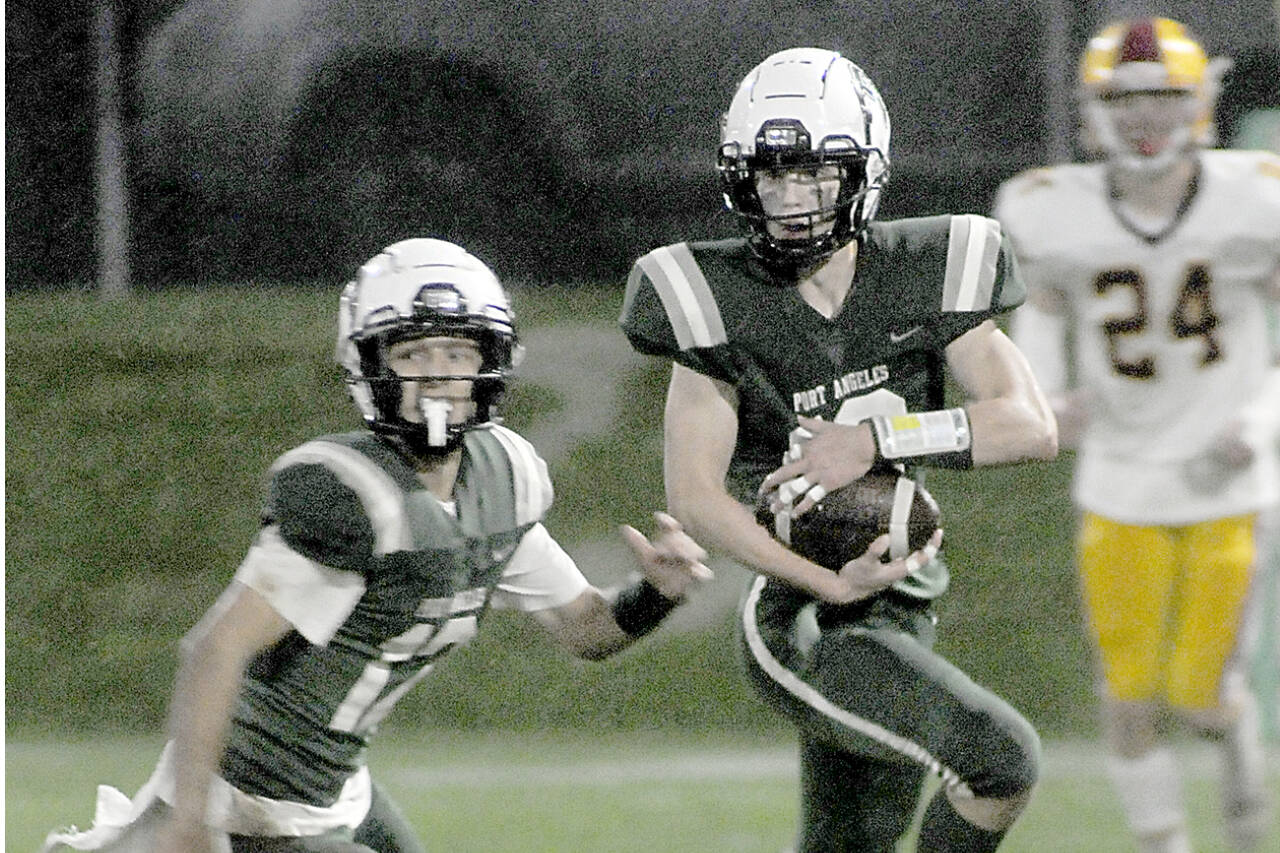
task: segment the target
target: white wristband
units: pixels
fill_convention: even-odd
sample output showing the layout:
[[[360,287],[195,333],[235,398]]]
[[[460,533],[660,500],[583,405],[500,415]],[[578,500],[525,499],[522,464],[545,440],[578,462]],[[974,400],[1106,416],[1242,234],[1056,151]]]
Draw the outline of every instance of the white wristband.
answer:
[[[940,456],[935,462],[953,467],[971,467],[971,433],[966,412],[962,407],[944,410],[888,416],[876,416],[870,419],[879,454],[886,459],[899,459],[911,457]]]

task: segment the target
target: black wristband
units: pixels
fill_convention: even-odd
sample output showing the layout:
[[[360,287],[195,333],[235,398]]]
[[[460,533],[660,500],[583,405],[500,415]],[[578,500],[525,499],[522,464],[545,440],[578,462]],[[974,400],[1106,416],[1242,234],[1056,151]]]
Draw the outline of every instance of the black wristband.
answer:
[[[664,596],[648,579],[641,579],[619,592],[612,606],[612,613],[616,623],[624,632],[633,637],[641,637],[653,631],[669,613],[678,605],[680,601]]]
[[[914,458],[912,461],[917,464],[930,467],[963,470],[974,468],[971,447],[967,447],[963,450],[929,454]]]

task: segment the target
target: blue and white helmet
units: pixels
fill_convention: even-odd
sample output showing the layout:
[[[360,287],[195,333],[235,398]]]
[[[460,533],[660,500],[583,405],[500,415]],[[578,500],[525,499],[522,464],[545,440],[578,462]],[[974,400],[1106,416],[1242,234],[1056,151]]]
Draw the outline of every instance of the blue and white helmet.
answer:
[[[499,280],[489,267],[459,246],[439,239],[414,238],[392,244],[361,266],[355,278],[345,286],[340,300],[335,358],[345,371],[349,391],[366,424],[375,431],[401,436],[415,452],[439,452],[457,447],[466,431],[492,419],[494,406],[523,350],[518,343],[510,301]],[[450,426],[446,445],[428,441],[426,425],[406,421],[401,414],[402,380],[387,364],[387,348],[398,341],[429,336],[460,336],[477,341],[483,360],[480,374],[473,379],[472,395],[477,411],[467,422]]]
[[[753,247],[766,262],[791,268],[825,257],[857,235],[874,216],[889,173],[890,120],[880,93],[862,69],[836,52],[814,48],[793,48],[773,54],[745,75],[722,119],[718,166],[726,206],[740,217],[749,230]],[[756,189],[756,170],[792,167],[815,167],[832,164],[840,166],[841,186],[833,207],[808,213],[813,218],[836,216],[834,229],[806,241],[772,239],[767,230],[767,218]]]

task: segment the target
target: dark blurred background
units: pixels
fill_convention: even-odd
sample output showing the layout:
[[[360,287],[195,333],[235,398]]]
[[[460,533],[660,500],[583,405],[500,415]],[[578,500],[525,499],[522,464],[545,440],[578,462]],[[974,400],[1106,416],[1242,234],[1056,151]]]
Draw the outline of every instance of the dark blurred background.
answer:
[[[1275,59],[1277,6],[1268,0],[1148,4],[1017,0],[874,2],[847,0],[614,0],[604,3],[521,0],[104,0],[41,4],[6,2],[6,291],[92,287],[102,274],[95,246],[112,245],[110,231],[97,231],[100,116],[118,114],[122,196],[113,208],[132,288],[157,288],[179,283],[334,280],[394,239],[427,232],[465,243],[507,276],[547,282],[600,281],[623,275],[632,257],[659,243],[732,232],[733,224],[722,211],[713,168],[718,119],[739,79],[764,56],[785,46],[808,45],[838,49],[868,70],[887,100],[894,126],[892,178],[882,216],[986,210],[996,183],[1020,169],[1074,156],[1074,64],[1088,34],[1113,15],[1153,10],[1188,22],[1213,53],[1230,55],[1252,76]],[[119,75],[100,74],[114,56]]]

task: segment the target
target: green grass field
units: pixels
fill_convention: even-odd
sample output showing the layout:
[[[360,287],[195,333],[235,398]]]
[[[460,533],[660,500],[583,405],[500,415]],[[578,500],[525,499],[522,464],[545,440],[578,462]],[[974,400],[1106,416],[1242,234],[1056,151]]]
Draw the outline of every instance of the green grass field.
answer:
[[[795,752],[788,733],[748,735],[670,731],[517,733],[429,731],[412,734],[392,732],[376,744],[370,761],[377,777],[397,800],[430,849],[459,853],[578,853],[780,853],[787,848],[797,817]],[[6,851],[33,853],[49,829],[66,823],[89,824],[96,783],[110,783],[131,795],[149,773],[161,741],[151,737],[8,741],[6,759]],[[1096,748],[1087,742],[1051,742],[1046,745],[1044,778],[1033,802],[1001,848],[1012,853],[1125,853],[1131,851]],[[1189,806],[1199,853],[1226,853],[1217,819],[1215,756],[1199,744],[1183,745]],[[1267,849],[1280,849],[1280,831],[1274,832]],[[1273,790],[1280,797],[1280,779],[1273,777]]]

